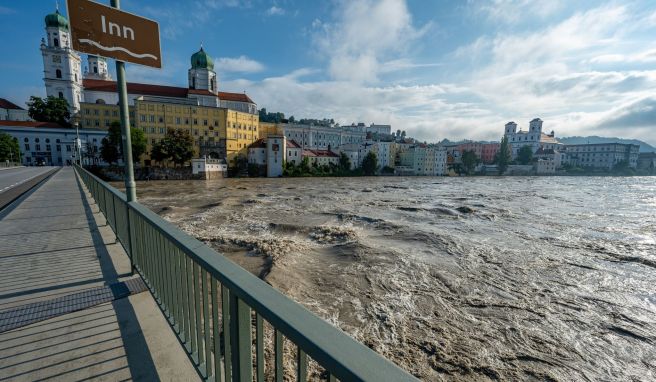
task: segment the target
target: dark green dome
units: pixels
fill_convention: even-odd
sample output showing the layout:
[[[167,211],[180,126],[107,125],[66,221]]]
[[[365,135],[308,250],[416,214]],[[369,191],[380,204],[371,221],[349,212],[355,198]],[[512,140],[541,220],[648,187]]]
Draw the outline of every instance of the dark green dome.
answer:
[[[214,66],[212,58],[206,53],[202,47],[199,51],[195,53],[191,56],[191,67],[194,69],[206,69],[213,70]]]
[[[45,17],[45,21],[46,27],[54,27],[68,30],[69,29],[69,25],[68,21],[65,17],[60,14],[58,10],[55,11],[57,12],[50,14],[49,14]]]

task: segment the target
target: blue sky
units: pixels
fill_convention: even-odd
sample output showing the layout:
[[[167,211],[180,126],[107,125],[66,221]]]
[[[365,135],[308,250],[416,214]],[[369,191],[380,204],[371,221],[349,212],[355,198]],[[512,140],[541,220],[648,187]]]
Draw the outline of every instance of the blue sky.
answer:
[[[524,129],[533,117],[542,117],[546,131],[555,130],[558,136],[585,135],[621,136],[656,143],[656,4],[651,0],[636,1],[494,0],[483,1],[363,0],[300,1],[296,0],[122,0],[122,9],[157,20],[161,26],[164,69],[159,71],[128,64],[128,80],[185,86],[190,56],[202,45],[215,58],[221,90],[247,93],[262,107],[298,117],[330,117],[341,123],[362,122],[388,123],[422,140],[435,141],[445,138],[499,139],[506,121],[514,120]],[[39,41],[44,34],[43,17],[54,9],[55,1],[0,1],[0,32],[6,37],[7,55],[0,63],[1,96],[22,105],[31,94],[44,95]]]

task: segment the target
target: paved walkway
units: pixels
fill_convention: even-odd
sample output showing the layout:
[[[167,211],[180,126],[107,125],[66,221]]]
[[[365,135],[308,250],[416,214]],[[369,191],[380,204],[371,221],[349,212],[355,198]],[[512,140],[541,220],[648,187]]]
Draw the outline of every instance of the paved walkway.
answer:
[[[63,168],[35,190],[27,193],[0,213],[0,381],[60,380],[65,381],[92,380],[145,380],[196,381],[198,377],[191,363],[149,293],[144,291],[139,276],[130,276],[129,260],[91,198],[76,177],[73,168]]]

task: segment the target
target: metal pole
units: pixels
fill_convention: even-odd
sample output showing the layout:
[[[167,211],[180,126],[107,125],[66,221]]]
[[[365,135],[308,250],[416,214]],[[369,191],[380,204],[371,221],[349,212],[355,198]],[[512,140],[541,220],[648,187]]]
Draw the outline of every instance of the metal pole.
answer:
[[[78,164],[82,167],[81,148],[81,142],[79,136],[79,126],[77,122],[75,123],[76,131],[76,138],[75,147]]]
[[[134,179],[130,129],[129,112],[127,90],[125,75],[125,63],[121,61],[116,60],[117,83],[119,96],[119,104],[121,123],[121,127],[123,146],[123,155],[125,170],[125,177],[126,197],[128,202],[136,201],[136,185]],[[120,0],[111,0],[111,6],[120,10]]]

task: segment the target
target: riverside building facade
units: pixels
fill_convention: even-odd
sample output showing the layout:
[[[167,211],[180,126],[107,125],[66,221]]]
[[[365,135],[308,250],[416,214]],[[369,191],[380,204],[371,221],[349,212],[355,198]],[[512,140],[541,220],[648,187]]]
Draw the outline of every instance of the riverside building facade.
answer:
[[[555,137],[554,130],[549,135],[542,132],[543,122],[540,118],[535,118],[529,122],[529,130],[525,131],[521,130],[517,131],[517,124],[514,122],[506,122],[504,135],[507,137],[511,150],[512,159],[515,159],[520,149],[525,146],[531,147],[533,154],[540,148],[557,150],[563,146]]]
[[[566,148],[567,160],[569,164],[579,167],[584,167],[608,170],[625,161],[629,168],[637,168],[640,145],[631,144],[609,143],[600,143],[598,144],[589,144],[567,145]]]

